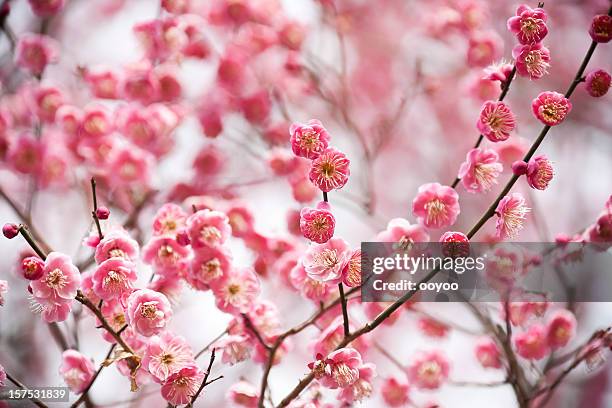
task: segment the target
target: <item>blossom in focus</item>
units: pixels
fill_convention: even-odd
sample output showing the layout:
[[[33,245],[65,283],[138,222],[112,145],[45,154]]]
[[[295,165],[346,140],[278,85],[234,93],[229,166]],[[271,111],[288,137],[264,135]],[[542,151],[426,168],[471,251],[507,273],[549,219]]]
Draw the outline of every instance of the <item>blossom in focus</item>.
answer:
[[[439,241],[442,245],[441,246],[441,250],[442,254],[446,257],[466,257],[470,254],[469,238],[464,234],[460,232],[452,231],[447,231],[440,237]]]
[[[52,252],[47,255],[42,277],[38,280],[29,283],[34,297],[40,304],[46,302],[57,304],[71,302],[76,296],[81,283],[81,276],[78,269],[72,263],[71,259],[66,255],[56,252]]]
[[[371,363],[365,363],[359,367],[359,378],[352,384],[343,388],[337,397],[345,403],[350,404],[361,402],[371,396],[373,392],[373,379],[376,375],[376,366]]]
[[[82,393],[89,384],[92,379],[95,372],[95,368],[92,361],[77,351],[77,350],[70,349],[63,352],[62,357],[62,362],[59,370],[61,375],[71,391],[77,394]]]
[[[545,190],[548,186],[554,175],[554,170],[550,161],[545,155],[537,155],[530,160],[527,166],[526,175],[528,183],[532,188],[540,190]]]
[[[343,238],[332,238],[325,243],[321,244],[311,244],[306,251],[302,260],[305,270],[309,277],[315,280],[324,282],[337,283],[342,279],[342,272],[351,256],[351,251],[348,243]]]
[[[602,69],[592,71],[586,76],[585,83],[585,87],[590,96],[597,97],[601,97],[605,95],[609,90],[611,86],[612,77],[608,72]]]
[[[503,239],[515,237],[524,226],[523,224],[526,217],[530,210],[526,205],[525,199],[520,193],[512,193],[512,194],[504,197],[499,203],[495,211],[498,217],[496,224],[496,236]]]
[[[59,58],[59,52],[57,42],[48,36],[30,33],[26,33],[19,36],[15,51],[15,61],[18,66],[29,71],[32,75],[38,75],[42,74],[46,67],[50,64],[56,63]]]
[[[180,405],[189,403],[198,390],[204,377],[204,373],[194,364],[192,364],[179,370],[169,376],[166,382],[162,385],[161,390],[162,397],[172,405]]]
[[[146,346],[146,351],[142,360],[142,365],[153,377],[155,381],[163,383],[167,380],[169,376],[194,363],[193,352],[183,337],[175,335],[167,331],[155,336],[151,337]]]
[[[140,334],[146,337],[150,337],[161,332],[165,327],[173,313],[169,302],[166,296],[161,293],[148,289],[139,289],[132,293],[127,300],[127,316],[128,324],[136,330]]]
[[[202,290],[206,290],[214,282],[228,275],[231,267],[232,259],[231,253],[222,246],[217,248],[203,248],[195,252],[193,259],[191,261],[191,266],[187,273],[186,277],[189,283],[197,289]]]
[[[137,279],[136,268],[133,263],[122,258],[110,258],[99,265],[92,275],[93,289],[95,293],[99,298],[107,301],[113,299],[121,297],[123,295],[131,292]]]
[[[335,219],[330,210],[329,204],[325,202],[320,202],[316,208],[312,208],[306,207],[301,210],[300,215],[300,229],[304,237],[314,242],[321,244],[327,242],[334,235]]]
[[[413,359],[407,369],[408,377],[411,382],[417,387],[423,389],[438,389],[447,379],[449,374],[450,368],[449,362],[446,356],[440,351],[434,350],[417,354]]]
[[[510,31],[515,34],[518,40],[522,44],[533,44],[540,43],[548,33],[548,29],[546,23],[547,19],[547,15],[544,9],[538,7],[534,9],[530,8],[528,5],[522,4],[517,8],[516,15],[510,18],[507,22],[507,26]]]
[[[158,210],[153,219],[153,235],[166,235],[173,236],[184,227],[187,217],[187,213],[178,205],[171,203],[167,203],[158,209]]]
[[[362,281],[361,276],[361,259],[362,253],[360,248],[353,251],[342,273],[343,278],[343,282],[346,286],[351,287],[355,287],[360,286]]]
[[[309,180],[323,192],[328,192],[334,189],[341,189],[347,183],[350,173],[349,165],[350,161],[345,154],[333,148],[327,148],[315,159],[312,161],[309,175]]]
[[[561,309],[556,311],[551,315],[547,325],[547,335],[548,345],[553,349],[561,348],[567,345],[570,340],[574,337],[577,323],[573,313],[565,309]]]
[[[548,48],[539,43],[535,44],[525,45],[518,45],[513,49],[512,53],[516,63],[517,73],[522,76],[528,77],[532,80],[540,79],[547,74],[550,67],[550,52]]]
[[[594,16],[590,26],[589,33],[594,42],[601,43],[605,43],[609,42],[612,38],[612,16],[608,15],[598,15]]]
[[[457,192],[450,187],[442,185],[438,183],[429,183],[420,186],[418,190],[417,195],[413,201],[412,206],[413,213],[425,227],[435,229],[448,227],[454,224],[460,211]]]
[[[359,378],[359,369],[363,364],[361,354],[353,348],[342,348],[331,353],[323,360],[321,355],[317,355],[317,361],[308,366],[313,370],[315,376],[321,383],[325,387],[334,389],[347,387],[355,383]]]
[[[515,129],[516,123],[515,117],[508,105],[503,102],[488,101],[483,104],[477,123],[478,130],[488,139],[493,142],[498,142],[506,140],[509,138],[511,132]]]
[[[535,116],[544,124],[550,126],[554,126],[559,124],[564,121],[567,116],[570,112],[572,108],[571,102],[560,93],[547,91],[539,94],[532,102],[532,110]]]
[[[469,151],[466,156],[466,161],[461,164],[458,175],[467,191],[474,193],[485,192],[491,189],[494,185],[498,183],[497,179],[503,170],[503,166],[499,161],[499,156],[493,149],[476,148]]]
[[[549,352],[549,347],[547,339],[547,332],[545,328],[538,324],[533,324],[525,331],[514,335],[514,344],[518,355],[526,359],[533,360],[539,360],[545,357]]]
[[[169,237],[160,236],[154,237],[142,248],[142,258],[145,263],[155,266],[160,271],[164,272],[168,271],[171,272],[180,269],[181,262],[186,260],[191,253],[189,249],[179,244],[176,239]]]
[[[221,279],[214,281],[211,285],[216,300],[216,304],[219,309],[227,313],[246,313],[260,293],[260,282],[254,271],[250,268],[239,268],[231,270],[229,274]]]
[[[329,134],[320,121],[313,119],[305,124],[293,123],[289,129],[291,146],[295,155],[309,159],[315,159],[329,146],[330,136]]]
[[[129,236],[129,234],[125,230],[118,229],[105,234],[104,237],[96,247],[95,254],[95,261],[99,264],[110,258],[121,258],[128,261],[136,261],[139,253],[139,247],[137,242]]]

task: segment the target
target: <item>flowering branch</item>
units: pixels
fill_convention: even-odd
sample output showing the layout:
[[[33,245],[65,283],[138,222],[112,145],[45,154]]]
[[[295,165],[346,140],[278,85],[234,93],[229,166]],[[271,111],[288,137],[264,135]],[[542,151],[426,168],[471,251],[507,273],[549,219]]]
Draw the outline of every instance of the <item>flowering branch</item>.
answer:
[[[219,376],[209,382],[208,383],[208,378],[210,374],[215,358],[215,350],[213,347],[211,354],[209,362],[208,367],[204,376],[202,383],[197,391],[193,396],[190,402],[187,404],[186,408],[191,408],[201,393],[204,388],[209,384],[222,378],[224,376]]]
[[[96,190],[96,183],[95,178],[91,177],[91,189],[92,193],[93,205],[92,217],[95,223],[98,233],[100,241],[101,240],[103,239],[103,234],[101,229],[100,220],[98,213],[98,206]]]

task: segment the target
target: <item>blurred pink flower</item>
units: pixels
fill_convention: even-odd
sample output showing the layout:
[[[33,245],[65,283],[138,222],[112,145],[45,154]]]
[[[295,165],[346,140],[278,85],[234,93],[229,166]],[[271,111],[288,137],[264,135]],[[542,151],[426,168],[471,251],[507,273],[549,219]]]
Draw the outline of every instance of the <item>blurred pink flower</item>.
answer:
[[[247,408],[256,408],[259,400],[259,395],[255,386],[248,382],[244,380],[240,380],[240,381],[230,386],[227,392],[226,397],[230,402],[239,406]]]
[[[438,229],[448,227],[454,224],[460,211],[457,192],[450,187],[442,185],[438,183],[429,183],[420,186],[418,190],[417,195],[413,201],[412,206],[413,213],[426,228]]]
[[[485,32],[479,32],[473,33],[469,40],[467,55],[467,61],[469,66],[474,67],[484,67],[488,65],[498,58],[501,50],[501,40],[495,32],[489,31]]]
[[[517,354],[526,359],[533,360],[539,360],[545,357],[550,351],[547,339],[547,332],[545,328],[538,324],[532,324],[525,332],[514,334],[514,344]]]
[[[127,316],[128,324],[136,330],[140,334],[146,337],[150,337],[161,332],[167,324],[173,313],[169,302],[166,296],[161,293],[148,289],[139,289],[132,293],[127,300]]]
[[[482,337],[477,341],[474,352],[477,359],[481,366],[485,368],[493,368],[498,369],[502,367],[501,354],[499,348],[493,339],[489,337]]]
[[[15,61],[18,66],[27,70],[34,75],[41,75],[47,66],[47,65],[55,63],[59,60],[59,45],[50,36],[28,33],[24,33],[19,36],[15,51]]]
[[[575,335],[577,323],[573,313],[565,309],[559,309],[550,316],[547,327],[547,338],[548,344],[552,350],[565,347]]]
[[[334,189],[341,189],[347,182],[350,175],[349,160],[345,154],[333,148],[327,148],[316,158],[312,162],[309,174],[309,180],[323,192],[328,192]]]
[[[532,101],[532,110],[535,116],[544,124],[550,126],[554,126],[563,122],[572,109],[572,103],[560,93],[547,91],[539,94],[537,98]]]
[[[418,326],[420,331],[426,336],[434,338],[445,338],[450,330],[450,327],[443,323],[435,319],[427,317],[422,317],[418,319]]]
[[[523,229],[523,224],[527,214],[531,210],[526,205],[526,201],[522,195],[518,193],[512,193],[512,194],[503,198],[500,201],[495,211],[498,217],[496,224],[496,236],[503,239],[512,238],[518,235],[519,231]]]
[[[417,242],[427,242],[430,238],[423,226],[418,224],[412,224],[407,220],[403,218],[394,218],[388,222],[386,230],[377,234],[375,240],[379,242],[396,242],[403,245],[405,244]]]
[[[403,379],[395,377],[387,377],[384,381],[381,387],[381,392],[383,399],[388,406],[394,408],[406,406],[410,401],[409,395],[410,391],[410,385]]]
[[[223,351],[222,358],[222,362],[231,366],[250,358],[253,350],[253,340],[248,337],[240,335],[229,335],[218,341],[214,345],[215,349],[219,349]]]
[[[92,361],[76,350],[70,349],[63,352],[62,357],[62,362],[59,370],[61,375],[71,391],[77,394],[82,393],[89,384],[92,379],[95,372],[95,368]]]
[[[442,254],[446,257],[465,257],[469,256],[470,251],[469,238],[465,234],[461,232],[451,231],[447,231],[438,239],[441,244],[441,250]]]
[[[517,8],[516,15],[507,20],[507,26],[510,31],[515,34],[518,40],[522,44],[535,44],[541,42],[549,32],[546,23],[547,19],[547,15],[544,9],[538,7],[538,8],[533,9],[524,3]]]
[[[516,124],[515,117],[510,108],[505,102],[486,101],[482,106],[477,125],[479,131],[492,142],[498,142],[503,141],[509,138],[510,134],[515,128]]]
[[[5,302],[5,296],[8,291],[9,288],[8,283],[6,280],[0,280],[0,306],[4,306]]]
[[[467,191],[474,193],[485,192],[490,190],[494,185],[498,183],[497,179],[503,170],[503,166],[499,161],[499,156],[495,151],[491,149],[476,148],[469,151],[466,156],[466,161],[461,164],[458,175]]]
[[[437,389],[447,380],[449,373],[450,367],[448,359],[441,351],[433,350],[434,351],[421,352],[414,357],[407,369],[408,378],[415,386],[421,389]]]

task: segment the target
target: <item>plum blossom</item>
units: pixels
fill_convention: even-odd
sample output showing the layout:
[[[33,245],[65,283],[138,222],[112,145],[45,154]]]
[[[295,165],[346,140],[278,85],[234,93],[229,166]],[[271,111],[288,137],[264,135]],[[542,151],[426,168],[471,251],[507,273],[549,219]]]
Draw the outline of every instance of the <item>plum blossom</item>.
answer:
[[[230,387],[227,392],[226,398],[233,403],[239,406],[247,408],[253,408],[257,407],[259,396],[256,387],[252,384],[244,380],[241,380]]]
[[[63,352],[62,357],[62,362],[59,371],[65,382],[73,393],[79,394],[83,392],[89,384],[92,379],[95,372],[95,368],[92,361],[76,350],[70,349]]]
[[[33,297],[40,303],[52,303],[57,304],[70,303],[76,296],[81,284],[81,276],[79,271],[68,256],[57,252],[52,252],[47,255],[42,277],[38,280],[30,282]]]
[[[443,323],[435,319],[427,317],[421,317],[418,321],[418,326],[422,333],[428,337],[437,338],[445,338],[450,330],[450,327]]]
[[[418,190],[417,195],[413,201],[412,206],[413,213],[426,228],[436,229],[448,227],[454,224],[460,211],[457,192],[450,187],[442,185],[438,183],[429,183],[420,186]]]
[[[352,255],[348,243],[341,238],[332,238],[324,244],[311,244],[308,248],[302,260],[307,275],[312,279],[323,282],[338,283],[342,278],[342,273],[344,268]]]
[[[593,17],[589,31],[590,36],[595,42],[600,43],[605,43],[609,42],[612,38],[612,15],[597,15]]]
[[[474,67],[483,67],[488,65],[499,56],[501,40],[496,33],[490,31],[488,32],[477,32],[472,35],[469,40],[467,55],[467,61],[469,66]]]
[[[375,239],[379,242],[396,242],[402,245],[409,244],[416,242],[428,242],[430,238],[429,235],[423,226],[418,224],[411,224],[408,220],[401,218],[394,218],[388,222],[386,230],[378,233]]]
[[[34,75],[38,75],[42,74],[46,67],[50,64],[56,63],[59,58],[59,46],[53,39],[48,36],[30,33],[20,35],[15,51],[15,61],[18,66],[27,70]]]
[[[531,8],[527,5],[523,4],[518,7],[516,12],[516,16],[511,17],[507,22],[507,26],[510,31],[515,34],[518,40],[522,44],[533,44],[540,43],[546,36],[548,32],[548,28],[546,24],[547,16],[545,10],[539,7],[534,9]]]
[[[99,264],[110,258],[121,258],[128,261],[134,261],[138,258],[139,250],[138,243],[129,236],[127,232],[121,229],[117,229],[106,233],[103,238],[96,247],[95,254],[95,261]]]
[[[193,248],[214,247],[221,245],[226,241],[231,234],[231,229],[228,218],[224,213],[207,209],[200,210],[193,214],[187,219],[186,224],[187,231]]]
[[[447,231],[440,237],[439,241],[442,245],[441,246],[441,250],[442,254],[446,257],[466,257],[470,254],[469,238],[464,234],[460,232],[452,231]]]
[[[222,278],[212,283],[211,288],[215,296],[217,308],[227,313],[246,313],[253,304],[260,292],[260,282],[252,268],[237,268],[230,271],[230,273]]]
[[[316,208],[312,208],[306,207],[301,210],[300,215],[300,229],[304,237],[314,242],[321,244],[326,242],[331,239],[334,233],[335,223],[335,219],[330,210],[330,206],[325,202],[320,202]]]
[[[142,249],[142,258],[145,263],[155,266],[159,271],[163,273],[176,271],[181,268],[182,262],[187,260],[191,252],[187,247],[181,245],[173,238],[165,236],[159,236],[157,237],[153,237]]]
[[[158,335],[151,337],[146,346],[146,351],[142,360],[142,366],[152,375],[154,380],[158,382],[163,383],[173,374],[186,367],[194,364],[193,352],[183,337],[175,335],[170,332],[166,331]]]
[[[542,92],[532,102],[532,110],[537,119],[546,125],[550,126],[554,126],[563,122],[572,109],[572,105],[569,100],[559,93],[555,92]]]
[[[222,246],[217,248],[203,248],[195,252],[195,254],[191,262],[191,266],[187,274],[188,281],[196,288],[200,290],[206,290],[210,284],[228,275],[231,267],[232,259],[230,252]]]
[[[162,385],[161,390],[162,397],[172,405],[178,405],[187,404],[195,394],[199,388],[205,374],[194,364],[187,366],[172,374],[168,377],[166,382]]]
[[[128,324],[136,330],[140,334],[146,337],[150,337],[161,332],[165,327],[173,313],[169,302],[166,296],[161,293],[148,289],[140,289],[133,292],[127,299],[127,318]]]
[[[467,191],[474,193],[484,192],[490,190],[494,185],[498,183],[497,179],[503,170],[503,166],[499,161],[499,157],[497,153],[491,149],[476,148],[469,151],[466,156],[466,161],[460,167],[458,175]]]
[[[478,130],[488,139],[493,142],[498,142],[506,140],[509,138],[510,134],[515,128],[516,124],[515,117],[507,103],[501,102],[488,101],[483,104],[477,123]]]
[[[328,192],[334,189],[341,189],[347,183],[350,173],[349,165],[350,161],[345,154],[333,148],[327,148],[316,158],[312,162],[309,174],[309,180],[323,192]]]
[[[490,65],[484,69],[485,76],[482,78],[492,81],[499,81],[503,87],[507,82],[510,77],[511,73],[513,69],[513,65],[509,63],[504,60],[500,61],[500,62]]]
[[[570,340],[574,337],[577,323],[573,314],[569,310],[561,309],[556,311],[551,315],[547,325],[547,338],[548,344],[553,350],[566,346]]]
[[[317,360],[309,365],[315,376],[322,384],[323,386],[334,389],[347,387],[354,384],[359,378],[359,369],[363,364],[361,354],[353,348],[342,348],[331,353],[324,359],[322,354],[317,354]]]
[[[107,301],[113,299],[119,298],[123,295],[131,292],[137,279],[136,268],[133,263],[122,258],[110,258],[100,264],[94,272],[92,276],[93,290],[99,298]]]
[[[5,370],[3,366],[0,363],[0,387],[4,387],[5,386],[5,382],[7,378],[7,375]]]
[[[585,83],[585,87],[590,96],[595,97],[601,97],[605,95],[609,90],[611,86],[612,76],[606,71],[602,69],[592,71],[586,76]]]
[[[306,298],[316,302],[327,301],[332,292],[332,288],[336,288],[328,282],[324,282],[313,279],[307,274],[302,263],[298,263],[290,270],[290,281],[293,287],[301,293]]]
[[[474,352],[477,359],[481,366],[485,368],[495,368],[497,369],[502,367],[501,354],[499,348],[493,339],[489,337],[483,337],[477,340]]]
[[[376,366],[371,363],[366,363],[359,367],[359,378],[352,384],[342,389],[338,396],[341,401],[350,404],[363,401],[371,396],[373,392],[373,379],[376,375]]]
[[[526,176],[528,183],[532,188],[540,190],[545,190],[548,186],[554,175],[554,170],[551,163],[545,155],[537,155],[530,160],[527,166],[526,172]]]
[[[66,0],[28,0],[29,3],[32,10],[37,16],[44,17],[49,17],[54,15],[61,11],[64,8]]]
[[[320,121],[314,119],[304,124],[295,123],[291,125],[289,132],[291,136],[290,139],[292,149],[295,155],[309,159],[316,159],[328,146],[330,139],[330,135],[329,134]]]
[[[250,358],[252,353],[252,341],[249,337],[240,335],[229,335],[215,343],[215,348],[223,351],[222,358],[222,362],[231,366]]]
[[[547,339],[547,332],[545,328],[538,324],[533,324],[525,331],[521,333],[517,333],[514,337],[514,344],[518,355],[526,359],[533,360],[539,360],[545,357],[549,352],[549,347]]]
[[[410,400],[409,396],[410,388],[409,384],[405,380],[394,377],[389,377],[384,380],[381,389],[381,394],[386,404],[391,407],[402,407],[408,404]]]
[[[523,45],[518,45],[512,50],[513,57],[516,61],[516,69],[518,74],[522,76],[528,77],[532,80],[540,79],[547,74],[550,67],[550,52],[548,48],[539,43],[535,44]]]
[[[351,254],[347,263],[343,270],[342,274],[343,278],[342,282],[349,287],[355,287],[360,286],[362,281],[361,276],[361,258],[362,254],[361,249],[355,249]]]
[[[503,239],[515,237],[524,226],[523,225],[525,219],[530,210],[526,205],[525,197],[518,193],[512,193],[512,194],[501,199],[495,211],[498,217],[496,224],[496,236]]]
[[[449,373],[450,367],[448,359],[441,351],[435,350],[417,354],[410,364],[407,370],[410,381],[417,387],[423,389],[437,389],[447,380]]]

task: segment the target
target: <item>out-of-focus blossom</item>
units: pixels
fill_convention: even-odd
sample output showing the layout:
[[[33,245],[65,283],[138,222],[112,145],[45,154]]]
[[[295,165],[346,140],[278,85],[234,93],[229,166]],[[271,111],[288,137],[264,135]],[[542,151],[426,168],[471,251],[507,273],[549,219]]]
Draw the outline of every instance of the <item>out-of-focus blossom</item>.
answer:
[[[178,271],[184,264],[191,252],[187,247],[180,245],[175,238],[160,236],[154,237],[142,248],[142,258],[145,263],[155,266],[160,273],[170,273]]]
[[[15,61],[18,66],[27,70],[33,75],[41,75],[47,66],[57,62],[59,58],[59,46],[53,39],[48,36],[30,33],[20,35],[15,51]]]
[[[577,323],[573,314],[569,310],[561,309],[551,314],[547,327],[547,336],[548,344],[553,350],[566,346],[570,340],[574,337]]]
[[[438,183],[429,183],[420,186],[418,190],[417,195],[413,201],[412,206],[413,213],[425,227],[435,229],[448,227],[454,224],[460,212],[457,192],[450,187],[442,185]]]
[[[472,35],[469,40],[467,55],[468,66],[476,67],[485,67],[499,57],[501,40],[496,33],[487,31],[488,32],[479,32]]]
[[[511,132],[515,129],[516,123],[515,117],[508,105],[503,102],[486,101],[482,107],[477,124],[478,130],[488,139],[493,142],[497,142],[507,140],[509,137]]]
[[[470,254],[469,238],[464,234],[460,232],[452,231],[447,231],[440,237],[439,241],[442,245],[441,246],[441,250],[442,254],[446,257],[466,257]]]
[[[516,11],[516,16],[511,17],[507,22],[507,26],[510,31],[515,34],[518,40],[522,44],[535,44],[540,42],[544,39],[548,32],[548,28],[546,24],[547,19],[547,15],[544,9],[538,7],[534,9],[525,4],[521,4]]]
[[[499,81],[503,87],[507,82],[513,69],[513,65],[509,63],[504,60],[486,67],[484,71],[485,75],[483,79],[486,79],[492,81]]]
[[[540,43],[535,44],[525,45],[518,45],[513,49],[512,53],[516,63],[516,68],[519,75],[528,77],[532,80],[539,79],[548,73],[548,70],[550,66],[550,51]]]
[[[450,365],[446,356],[440,351],[435,350],[419,353],[413,358],[407,370],[410,381],[417,387],[423,389],[437,389],[447,380],[450,369]]]
[[[477,340],[474,352],[477,359],[481,366],[485,368],[493,368],[497,369],[502,367],[501,354],[499,348],[493,339],[489,337],[483,337]]]
[[[402,407],[408,404],[410,400],[409,396],[410,388],[409,384],[405,380],[394,377],[389,377],[384,380],[381,389],[382,396],[386,404],[391,407]]]
[[[514,344],[518,355],[526,359],[533,360],[539,360],[545,357],[550,351],[547,339],[547,331],[542,325],[534,324],[524,332],[515,334],[514,339]]]
[[[227,392],[226,397],[230,402],[239,406],[247,408],[256,408],[259,400],[259,395],[255,386],[252,384],[244,380],[242,380],[230,386]]]
[[[496,184],[499,176],[503,170],[503,166],[499,161],[499,157],[497,153],[491,149],[476,148],[469,151],[466,156],[466,161],[460,167],[458,175],[466,189],[470,192],[475,193],[488,191]]]
[[[334,189],[341,189],[347,182],[350,175],[349,160],[345,154],[333,148],[327,148],[316,158],[312,162],[309,174],[309,180],[323,192],[328,192]]]
[[[62,357],[62,362],[59,371],[65,382],[73,393],[79,394],[83,392],[87,387],[92,379],[95,372],[95,369],[92,361],[76,350],[70,349],[63,352]]]
[[[535,116],[544,124],[550,126],[554,126],[563,122],[572,109],[572,103],[560,93],[547,91],[539,94],[537,98],[532,101],[532,110]]]
[[[601,97],[605,95],[609,90],[611,86],[612,77],[608,72],[602,69],[592,71],[586,76],[585,83],[585,87],[590,96],[597,97]]]
[[[127,316],[128,324],[136,330],[140,334],[146,337],[152,336],[161,332],[165,327],[172,314],[170,303],[165,295],[149,289],[139,289],[131,294],[127,300]]]
[[[427,317],[421,317],[418,321],[418,326],[422,333],[426,336],[436,338],[445,338],[450,330],[450,327],[443,323],[435,319]]]
[[[429,235],[422,225],[416,224],[411,224],[408,220],[401,218],[393,218],[387,225],[386,230],[377,234],[376,241],[383,242],[396,242],[402,245],[409,244],[416,242],[425,242],[429,241]]]
[[[5,280],[0,280],[0,306],[4,306],[5,302],[5,296],[8,291],[9,285],[8,287],[8,282]]]
[[[495,211],[498,217],[496,224],[496,233],[498,237],[503,239],[515,237],[523,228],[523,224],[526,217],[530,210],[526,205],[526,201],[522,195],[518,193],[512,193],[512,194],[503,198],[500,201]]]

